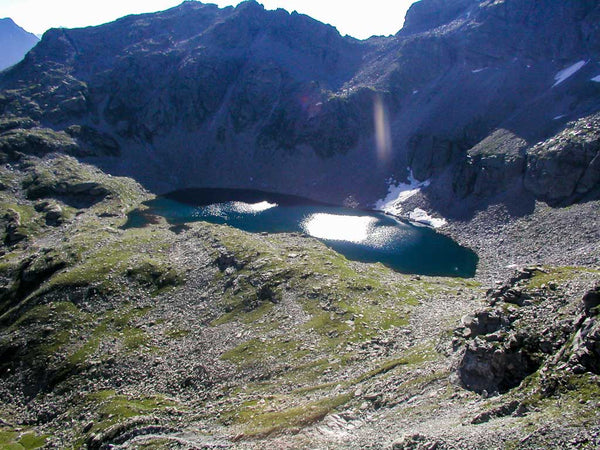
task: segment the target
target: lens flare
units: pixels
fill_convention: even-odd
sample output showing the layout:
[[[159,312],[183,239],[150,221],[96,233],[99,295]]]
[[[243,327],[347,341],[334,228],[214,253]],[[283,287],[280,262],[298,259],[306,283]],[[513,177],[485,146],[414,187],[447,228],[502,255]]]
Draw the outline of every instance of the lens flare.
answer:
[[[391,131],[387,109],[381,96],[377,95],[374,100],[374,112],[375,140],[378,159],[380,163],[385,163],[389,161],[392,151],[392,144]]]

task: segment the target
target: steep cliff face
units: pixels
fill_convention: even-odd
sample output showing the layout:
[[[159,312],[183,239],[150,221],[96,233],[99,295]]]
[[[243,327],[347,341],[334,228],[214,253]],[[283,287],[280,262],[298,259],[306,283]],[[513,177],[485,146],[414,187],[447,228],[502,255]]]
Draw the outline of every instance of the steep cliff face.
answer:
[[[567,129],[596,121],[568,122],[591,116],[600,109],[600,83],[594,81],[600,73],[600,8],[595,1],[531,1],[423,0],[410,7],[404,28],[394,37],[360,41],[340,36],[336,29],[295,13],[268,11],[252,0],[226,9],[191,1],[161,13],[132,16],[98,27],[73,30],[50,30],[26,60],[0,77],[0,110],[4,116],[29,117],[58,131],[77,124],[115,141],[121,150],[119,157],[108,157],[100,150],[94,162],[115,173],[131,175],[158,193],[190,186],[252,187],[339,201],[351,195],[367,206],[385,194],[387,178],[405,179],[409,167],[418,180],[432,178],[431,190],[448,203],[469,200],[475,206],[511,186],[520,186],[528,196],[568,203],[592,194],[597,185],[588,183],[571,192],[549,194],[537,186],[540,148],[533,145]],[[592,151],[581,163],[590,165],[597,154]]]

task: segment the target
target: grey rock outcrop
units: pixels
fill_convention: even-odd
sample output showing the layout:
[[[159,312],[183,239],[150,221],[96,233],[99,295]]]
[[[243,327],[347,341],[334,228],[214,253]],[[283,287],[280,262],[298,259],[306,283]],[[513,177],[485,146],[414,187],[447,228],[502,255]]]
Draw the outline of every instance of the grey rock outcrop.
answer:
[[[2,220],[5,222],[5,235],[4,242],[9,245],[15,244],[27,238],[27,234],[23,227],[22,227],[20,214],[16,211],[12,209],[9,209]]]
[[[570,124],[567,128],[554,137],[535,146],[528,152],[525,186],[537,196],[552,202],[562,202],[577,198],[581,198],[598,187],[600,180],[600,114]]]
[[[563,371],[567,374],[600,373],[600,327],[597,317],[597,307],[600,303],[599,285],[590,289],[581,297],[569,297],[556,282],[546,284],[530,283],[534,276],[548,276],[543,272],[532,268],[522,270],[497,289],[488,292],[488,300],[491,306],[464,317],[460,328],[455,331],[454,346],[458,356],[456,370],[461,384],[468,389],[486,394],[503,393],[517,386],[528,376],[539,370],[545,378],[550,373]],[[528,302],[516,302],[511,293],[516,291],[521,292],[520,298],[525,297]],[[518,409],[517,404],[504,414],[511,414]],[[564,311],[572,311],[570,318],[565,318]]]
[[[600,285],[599,285],[587,292],[584,296],[582,300],[585,311],[588,314],[593,314],[593,310],[599,306],[600,306]]]

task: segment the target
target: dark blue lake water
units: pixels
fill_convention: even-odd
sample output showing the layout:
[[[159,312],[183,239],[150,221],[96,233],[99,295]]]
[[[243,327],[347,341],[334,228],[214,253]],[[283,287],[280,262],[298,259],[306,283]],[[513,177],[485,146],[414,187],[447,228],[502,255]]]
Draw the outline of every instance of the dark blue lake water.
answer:
[[[137,210],[131,213],[126,227],[141,227],[151,222],[153,216],[163,216],[173,225],[196,221],[225,224],[250,232],[302,232],[319,239],[349,259],[365,262],[380,262],[399,272],[428,275],[471,277],[475,274],[478,258],[474,252],[459,245],[451,239],[430,228],[407,223],[381,213],[347,208],[319,203],[298,197],[248,190],[210,189],[191,189],[170,194],[145,203],[149,208],[143,211]]]

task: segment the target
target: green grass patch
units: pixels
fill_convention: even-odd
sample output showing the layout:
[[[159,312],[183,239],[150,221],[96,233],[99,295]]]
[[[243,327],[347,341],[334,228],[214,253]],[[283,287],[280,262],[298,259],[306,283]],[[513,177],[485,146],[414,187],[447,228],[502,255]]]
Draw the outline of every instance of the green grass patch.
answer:
[[[128,230],[111,234],[101,234],[82,233],[75,235],[67,246],[68,250],[80,262],[73,267],[54,276],[48,284],[47,289],[66,287],[92,286],[112,292],[117,291],[124,281],[130,280],[140,285],[149,287],[155,291],[181,283],[182,279],[175,269],[169,265],[167,251],[171,244],[170,233],[164,229],[152,230],[144,228]]]
[[[348,385],[353,385],[358,384],[375,377],[386,373],[400,366],[409,366],[422,364],[428,361],[436,360],[439,356],[432,345],[428,344],[412,347],[404,353],[401,357],[392,359],[384,362],[377,367],[363,374],[356,379],[352,380]]]
[[[114,347],[110,354],[135,351],[147,345],[149,338],[145,331],[136,327],[136,321],[148,312],[150,308],[134,308],[129,305],[125,305],[117,311],[111,311],[96,314],[83,312],[70,302],[59,302],[36,306],[26,312],[7,329],[8,333],[17,334],[25,337],[21,351],[15,357],[33,367],[39,367],[44,369],[53,368],[58,379],[88,366],[93,356],[101,359],[104,355],[96,355],[103,342],[109,342]]]
[[[144,316],[151,308],[132,308],[127,306],[119,311],[110,311],[103,316],[85,343],[74,352],[68,359],[69,363],[74,366],[78,366],[85,365],[96,352],[102,341],[112,339],[121,340],[126,351],[131,351],[136,350],[146,345],[150,339],[144,330],[135,327],[132,323],[139,318]]]
[[[16,217],[15,213],[18,214],[20,224],[16,229],[17,232],[30,238],[38,235],[44,225],[43,217],[37,212],[35,210],[33,206],[28,204],[15,202],[13,197],[11,200],[6,198],[4,193],[0,193],[0,218],[4,218],[4,220],[9,217],[13,218]],[[5,234],[3,230],[2,235],[3,240]]]

